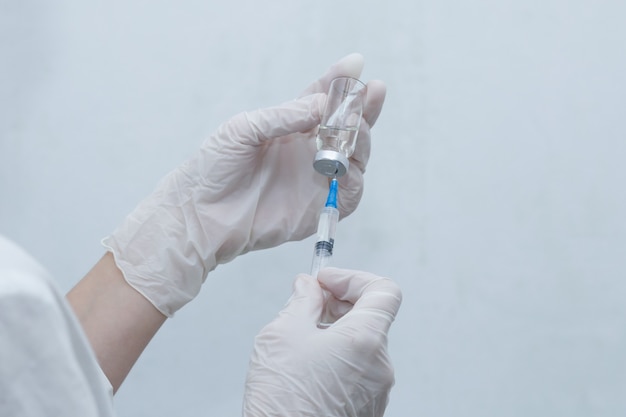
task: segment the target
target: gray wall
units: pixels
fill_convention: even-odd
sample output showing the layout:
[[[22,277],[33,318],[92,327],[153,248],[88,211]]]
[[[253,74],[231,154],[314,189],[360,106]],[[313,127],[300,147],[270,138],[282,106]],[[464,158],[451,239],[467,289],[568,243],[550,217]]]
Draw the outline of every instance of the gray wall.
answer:
[[[192,153],[203,139],[232,114],[289,100],[339,57],[356,50],[367,57],[363,79],[380,78],[388,84],[388,100],[373,134],[373,152],[366,178],[366,191],[359,210],[339,226],[335,265],[391,276],[404,288],[404,304],[390,336],[390,348],[398,373],[387,416],[613,416],[626,414],[626,280],[626,195],[624,191],[626,60],[624,19],[626,3],[619,1],[544,0],[512,1],[266,1],[82,1],[1,0],[0,11],[0,231],[23,245],[53,273],[63,291],[68,290],[103,253],[98,242],[153,188],[158,179]],[[255,334],[283,306],[296,273],[308,270],[312,245],[310,240],[244,256],[212,273],[200,296],[162,328],[115,398],[120,415],[238,415],[248,358]]]

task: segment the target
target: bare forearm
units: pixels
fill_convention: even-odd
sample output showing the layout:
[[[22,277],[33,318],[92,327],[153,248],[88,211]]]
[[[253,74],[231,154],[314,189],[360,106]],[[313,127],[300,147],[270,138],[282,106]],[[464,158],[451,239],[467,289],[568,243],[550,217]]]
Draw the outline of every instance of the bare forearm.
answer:
[[[121,272],[116,266],[112,253],[106,253],[93,268],[66,296],[79,320],[90,342],[102,369],[116,392],[119,387],[144,349],[166,319],[149,301],[126,282]]]

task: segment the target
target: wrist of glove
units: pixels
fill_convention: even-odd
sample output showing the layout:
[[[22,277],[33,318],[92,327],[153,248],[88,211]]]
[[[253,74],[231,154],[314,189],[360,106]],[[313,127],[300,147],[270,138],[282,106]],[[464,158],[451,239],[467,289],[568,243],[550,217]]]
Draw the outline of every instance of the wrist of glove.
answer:
[[[141,202],[112,234],[103,240],[103,245],[114,254],[115,261],[128,283],[147,298],[158,310],[168,317],[196,296],[208,273],[218,265],[249,251],[273,247],[288,241],[304,239],[314,233],[317,213],[323,203],[328,187],[327,179],[313,171],[312,162],[316,151],[315,138],[330,81],[340,75],[359,76],[363,65],[362,56],[353,54],[340,61],[306,90],[300,98],[277,106],[240,114],[221,125],[216,132],[205,141],[195,155],[164,178],[153,193]],[[356,149],[351,159],[350,170],[339,182],[339,207],[342,218],[356,209],[362,193],[364,172],[370,149],[370,129],[381,110],[385,94],[384,83],[373,81],[368,84],[368,93]]]
[[[321,287],[317,280],[307,275],[301,275],[296,278],[292,297],[276,319],[262,330],[256,338],[246,381],[243,411],[244,417],[287,416],[379,417],[383,415],[394,380],[394,372],[387,350],[387,334],[401,303],[401,292],[393,281],[363,272],[327,268],[321,271],[318,278],[335,299],[353,307],[326,330],[317,327],[324,301]]]

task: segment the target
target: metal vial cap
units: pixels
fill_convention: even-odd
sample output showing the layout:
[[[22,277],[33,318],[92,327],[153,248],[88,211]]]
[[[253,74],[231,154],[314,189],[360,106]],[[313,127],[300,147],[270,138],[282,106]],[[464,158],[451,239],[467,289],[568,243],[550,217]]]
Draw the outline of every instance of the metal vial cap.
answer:
[[[321,150],[316,153],[313,165],[316,171],[328,177],[341,177],[346,173],[349,167],[349,161],[342,153],[330,150]]]

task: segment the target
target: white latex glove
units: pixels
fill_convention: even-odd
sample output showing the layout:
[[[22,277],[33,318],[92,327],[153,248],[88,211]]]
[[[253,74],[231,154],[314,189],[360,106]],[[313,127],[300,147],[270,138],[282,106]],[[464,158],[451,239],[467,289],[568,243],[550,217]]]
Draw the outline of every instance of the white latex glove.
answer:
[[[359,77],[363,66],[363,56],[352,53],[341,60],[304,91],[300,98],[277,106],[239,114],[220,126],[215,134],[208,138],[193,157],[165,177],[154,192],[143,201],[102,244],[114,254],[116,263],[128,283],[147,298],[160,311],[168,317],[196,296],[209,271],[248,251],[273,247],[288,241],[304,239],[315,232],[316,218],[328,190],[327,178],[317,173],[312,166],[316,149],[315,138],[330,81],[339,76]],[[362,194],[363,177],[370,150],[370,128],[375,122],[381,110],[385,95],[385,85],[378,80],[367,83],[368,92],[356,149],[351,159],[349,172],[340,179],[339,209],[343,217],[355,210]]]
[[[308,275],[301,274],[296,278],[293,295],[278,317],[263,329],[256,338],[247,376],[243,409],[243,417],[379,417],[383,415],[394,380],[394,373],[387,350],[387,334],[401,304],[401,293],[395,282],[365,272],[327,268],[320,271],[318,281]],[[354,305],[351,310],[326,329],[317,328],[324,300],[320,282],[335,298]]]

